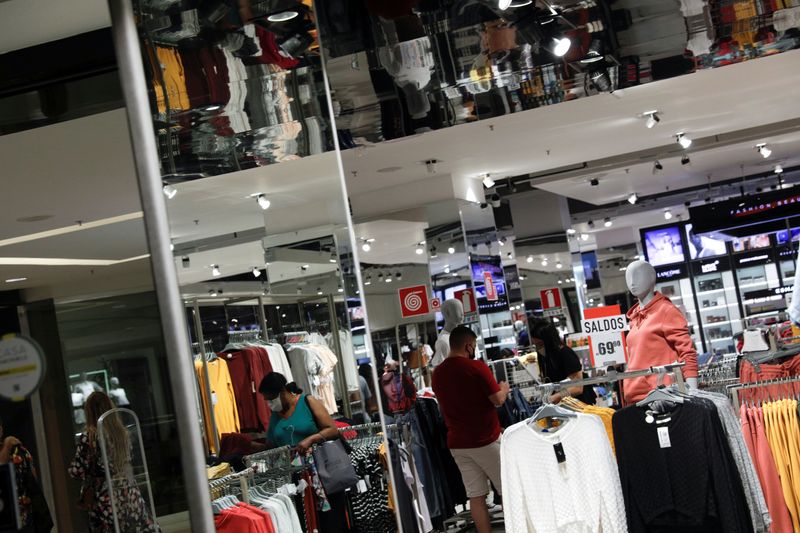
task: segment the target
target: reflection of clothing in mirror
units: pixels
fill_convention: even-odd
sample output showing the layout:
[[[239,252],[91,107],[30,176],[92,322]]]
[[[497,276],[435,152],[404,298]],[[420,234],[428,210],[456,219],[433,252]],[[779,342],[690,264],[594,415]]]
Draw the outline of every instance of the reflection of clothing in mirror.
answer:
[[[109,396],[117,407],[123,407],[131,405],[127,398],[125,390],[122,388],[116,388],[108,391]]]
[[[450,332],[448,331],[442,330],[439,335],[435,343],[435,349],[432,364],[434,368],[443,362],[448,355],[450,350],[449,343],[449,338]]]
[[[69,476],[82,481],[81,492],[92,491],[94,496],[92,506],[89,510],[89,532],[106,532],[115,530],[111,499],[99,443],[96,439],[92,442],[86,433],[80,435],[77,445],[76,453],[69,467]],[[114,495],[120,531],[157,532],[161,529],[154,521],[138,487],[132,477],[126,478],[117,472],[112,472],[114,487]]]
[[[84,402],[93,392],[100,391],[104,390],[99,384],[94,381],[90,380],[79,382],[73,385],[73,391],[82,394]]]

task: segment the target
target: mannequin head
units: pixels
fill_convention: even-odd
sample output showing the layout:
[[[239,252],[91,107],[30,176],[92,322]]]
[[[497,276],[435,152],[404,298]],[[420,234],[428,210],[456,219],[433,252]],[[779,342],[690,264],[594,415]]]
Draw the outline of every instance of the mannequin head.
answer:
[[[444,329],[447,331],[452,331],[457,326],[463,322],[464,318],[464,310],[462,302],[456,299],[447,299],[442,306],[442,311],[445,321]]]
[[[523,330],[524,328],[524,323],[520,320],[518,320],[514,322],[514,330],[517,332],[519,332]]]
[[[89,380],[88,375],[86,372],[81,372],[80,375],[80,380],[81,382],[85,382]]]
[[[643,305],[653,297],[656,281],[656,272],[653,266],[647,262],[642,260],[636,260],[627,267],[626,274],[626,282],[629,290]]]
[[[111,387],[116,388],[120,387],[119,386],[119,381],[117,377],[113,377],[110,379],[110,383]]]

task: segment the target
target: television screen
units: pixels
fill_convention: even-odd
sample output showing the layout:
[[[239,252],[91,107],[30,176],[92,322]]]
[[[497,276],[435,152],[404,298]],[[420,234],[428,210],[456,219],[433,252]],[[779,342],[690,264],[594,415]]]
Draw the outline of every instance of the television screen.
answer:
[[[683,262],[685,259],[683,250],[681,230],[677,225],[644,231],[644,241],[645,251],[649,262],[654,266],[659,266],[674,263]]]
[[[687,241],[690,257],[690,259],[702,259],[726,254],[726,245],[724,240],[716,238],[711,235],[705,235],[699,236],[694,233],[692,224],[686,224]]]
[[[746,237],[733,239],[732,244],[734,252],[743,252],[771,247],[771,244],[769,234],[762,234]]]
[[[498,311],[508,309],[508,301],[503,267],[501,257],[497,256],[470,254],[470,259],[473,283],[476,293],[476,298],[479,310],[484,311]],[[497,301],[490,301],[486,299],[486,292],[484,284],[484,272],[490,272],[498,297]]]
[[[585,252],[581,254],[585,283],[587,285],[587,289],[597,289],[601,286],[599,273],[597,256],[595,252]]]
[[[794,228],[790,230],[783,230],[776,233],[777,241],[777,245],[784,245],[790,242],[796,242],[800,241],[800,228]]]

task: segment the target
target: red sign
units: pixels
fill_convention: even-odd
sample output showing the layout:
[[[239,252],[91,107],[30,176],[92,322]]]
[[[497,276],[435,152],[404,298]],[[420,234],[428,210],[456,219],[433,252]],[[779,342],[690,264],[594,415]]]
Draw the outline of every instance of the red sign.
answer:
[[[496,286],[494,285],[491,272],[484,271],[483,274],[484,282],[484,286],[486,293],[486,297],[488,301],[498,301],[498,296]]]
[[[462,302],[464,310],[465,315],[478,312],[477,305],[473,289],[469,289],[464,289],[454,292],[454,297]]]
[[[610,366],[626,362],[628,358],[625,330],[627,329],[627,317],[621,313],[620,305],[584,309],[584,319],[581,325],[584,334],[588,334],[591,364],[593,368]]]
[[[540,294],[542,305],[543,310],[546,311],[550,309],[559,309],[563,307],[561,297],[561,291],[557,288],[553,288],[540,291]]]
[[[441,309],[441,300],[438,298],[432,298],[430,302],[431,311],[435,312],[439,312]]]
[[[430,313],[428,293],[426,284],[398,289],[399,297],[402,318],[407,318],[422,315],[426,315]]]

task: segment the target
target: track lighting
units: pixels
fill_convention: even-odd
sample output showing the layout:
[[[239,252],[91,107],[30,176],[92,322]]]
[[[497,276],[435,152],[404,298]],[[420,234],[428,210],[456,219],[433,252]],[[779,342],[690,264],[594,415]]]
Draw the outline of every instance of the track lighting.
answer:
[[[573,228],[568,228],[566,231],[567,234],[570,235],[575,235],[577,232],[578,231]]]
[[[764,159],[769,158],[772,153],[772,151],[765,143],[761,143],[755,146],[757,150]]]
[[[212,276],[217,277],[218,277],[222,274],[218,265],[211,265],[212,272]]]
[[[447,251],[448,251],[449,254],[454,254],[456,250],[455,249],[453,246],[449,246]]]
[[[266,210],[270,207],[271,203],[269,199],[264,195],[263,194],[259,194],[256,198],[257,198],[257,202],[259,206],[262,210]]]
[[[589,234],[585,233],[582,233],[580,237],[582,241],[588,241],[589,237]]]
[[[691,146],[693,141],[688,137],[687,137],[685,133],[681,132],[676,134],[676,140],[682,148],[687,149]]]
[[[261,276],[262,272],[261,271],[258,267],[253,267],[252,272],[253,276],[257,278]]]
[[[644,116],[647,116],[645,125],[648,129],[652,129],[660,122],[660,118],[658,115],[657,111],[645,112]]]
[[[659,162],[661,161],[656,160],[654,163],[653,170],[653,174],[657,174],[659,171],[663,170],[663,165]]]
[[[526,262],[529,263],[533,263],[534,259],[532,255],[528,255],[526,259]]]
[[[495,186],[495,182],[488,173],[483,176],[482,182],[485,188],[489,189]]]
[[[166,197],[168,199],[173,199],[177,194],[177,189],[173,186],[169,184],[164,184],[162,188],[163,193]]]
[[[563,37],[559,38],[554,38],[551,44],[551,52],[557,57],[562,57],[566,55],[571,47],[571,40],[567,37]]]
[[[782,174],[784,171],[783,167],[779,164],[777,164],[774,169],[774,173],[777,174]]]
[[[190,257],[188,256],[183,256],[182,259],[182,267],[187,269],[190,268]]]
[[[688,155],[684,154],[681,160],[681,164],[685,166],[691,163],[691,161]]]
[[[608,228],[612,226],[613,225],[613,221],[608,217],[607,216],[604,220],[604,227]]]
[[[631,193],[628,198],[627,200],[631,205],[635,205],[638,201],[638,197],[636,193]]]
[[[580,63],[584,64],[588,64],[596,62],[604,59],[603,52],[602,54],[603,46],[602,41],[598,39],[594,39],[591,43],[589,49],[587,53],[584,57],[580,59]]]
[[[501,205],[501,198],[499,194],[494,194],[490,196],[490,205],[494,208],[499,208]]]
[[[604,92],[609,92],[613,91],[613,85],[611,79],[608,74],[605,68],[590,73],[590,79],[595,88],[599,91]]]
[[[673,218],[673,214],[672,214],[670,209],[666,209],[664,213],[664,216],[665,220],[670,220]]]

